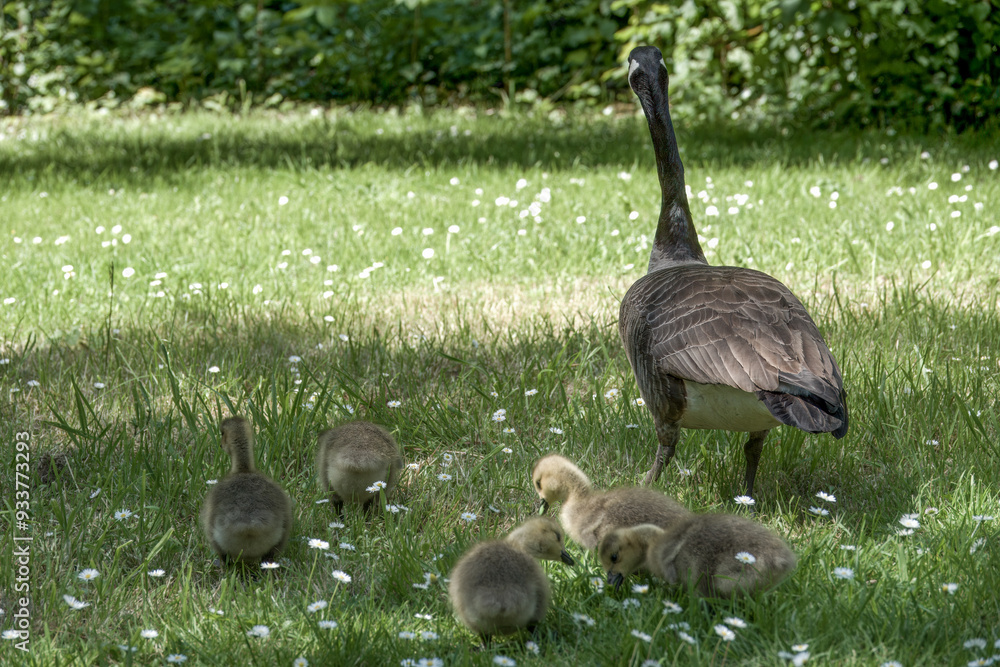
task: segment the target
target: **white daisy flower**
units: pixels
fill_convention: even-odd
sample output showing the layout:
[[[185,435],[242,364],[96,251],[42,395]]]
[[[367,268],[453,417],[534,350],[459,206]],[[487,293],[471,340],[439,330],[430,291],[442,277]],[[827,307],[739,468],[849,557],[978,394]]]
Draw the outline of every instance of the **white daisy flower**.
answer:
[[[87,581],[91,581],[99,577],[100,575],[99,571],[95,569],[89,568],[81,571],[77,575],[80,580]]]
[[[853,569],[845,567],[838,567],[833,569],[833,576],[837,578],[842,579],[849,580],[854,578],[854,573]]]
[[[754,564],[756,561],[756,557],[752,554],[748,552],[742,551],[735,554],[735,559],[745,564]]]
[[[720,636],[724,641],[732,641],[736,638],[736,634],[728,627],[725,625],[720,624],[714,626],[714,630],[716,634]]]
[[[75,610],[79,610],[90,606],[90,603],[82,601],[70,595],[63,595],[64,600],[71,608]]]
[[[270,630],[268,626],[264,625],[254,625],[251,629],[246,632],[247,636],[251,637],[266,638],[270,636]]]
[[[350,583],[352,580],[351,576],[344,572],[340,570],[333,570],[332,574],[334,578],[343,583]]]

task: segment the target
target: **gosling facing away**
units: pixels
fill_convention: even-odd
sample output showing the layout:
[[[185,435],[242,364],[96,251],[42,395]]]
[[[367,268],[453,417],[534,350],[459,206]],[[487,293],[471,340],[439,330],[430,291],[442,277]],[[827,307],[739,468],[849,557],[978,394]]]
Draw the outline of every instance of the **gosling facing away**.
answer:
[[[763,525],[742,517],[725,514],[694,514],[667,530],[648,524],[613,531],[604,537],[598,549],[600,559],[608,577],[608,583],[620,587],[626,577],[639,569],[645,569],[672,585],[690,586],[702,597],[729,598],[740,595],[751,595],[774,586],[796,567],[796,556],[782,539]]]
[[[533,487],[542,500],[543,511],[547,511],[550,503],[561,502],[560,518],[568,534],[578,543],[589,549],[596,548],[603,535],[614,529],[648,523],[667,529],[691,513],[678,502],[654,489],[626,487],[600,491],[594,489],[588,477],[568,459],[558,454],[548,454],[535,464],[532,474]]]
[[[551,596],[549,582],[536,559],[559,560],[571,566],[574,562],[565,549],[562,530],[554,518],[533,516],[503,539],[483,542],[474,546],[463,555],[450,574],[449,595],[457,616],[469,629],[478,634],[485,645],[493,635],[511,634],[523,628],[532,631],[545,615]]]
[[[620,304],[619,332],[641,395],[654,421],[658,443],[654,463],[643,479],[647,485],[655,481],[674,455],[680,428],[719,429],[750,432],[746,446],[746,495],[751,495],[767,430],[784,423],[811,433],[831,432],[838,439],[848,431],[848,412],[840,369],[819,331],[800,301],[783,284],[764,273],[739,267],[709,266],[699,243],[686,194],[683,169],[669,112],[667,71],[659,49],[647,46],[634,48],[629,56],[629,84],[641,103],[651,135],[661,190],[661,209],[646,274],[631,286]]]
[[[275,559],[288,541],[292,523],[292,505],[290,497],[275,481],[257,471],[254,461],[254,435],[248,422],[240,417],[230,417],[221,422],[221,447],[231,458],[231,471],[208,492],[201,511],[201,521],[208,541],[225,563],[237,561],[251,563]]]
[[[331,493],[331,500],[338,513],[345,503],[369,507],[378,496],[378,491],[369,491],[378,481],[384,483],[387,496],[395,486],[403,465],[403,460],[396,442],[388,432],[380,426],[364,421],[354,421],[325,431],[318,437],[317,467],[320,488]]]

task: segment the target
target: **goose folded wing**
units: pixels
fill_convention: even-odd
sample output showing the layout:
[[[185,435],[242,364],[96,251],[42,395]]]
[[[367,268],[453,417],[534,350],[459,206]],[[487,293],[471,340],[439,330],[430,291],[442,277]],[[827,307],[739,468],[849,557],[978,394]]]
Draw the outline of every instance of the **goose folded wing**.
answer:
[[[650,328],[651,352],[658,372],[705,384],[725,384],[749,392],[782,392],[834,409],[843,402],[842,378],[838,367],[815,324],[797,298],[777,280],[756,271],[726,267],[705,267],[685,272],[664,272],[664,280],[658,282],[657,291],[670,297],[660,301],[658,307],[647,312],[647,323]]]

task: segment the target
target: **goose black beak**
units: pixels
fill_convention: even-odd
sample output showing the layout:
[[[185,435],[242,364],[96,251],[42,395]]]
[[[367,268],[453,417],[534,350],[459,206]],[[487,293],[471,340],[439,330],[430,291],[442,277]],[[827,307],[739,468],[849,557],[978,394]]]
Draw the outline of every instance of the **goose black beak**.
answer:
[[[538,514],[542,515],[546,514],[549,508],[549,503],[545,499],[541,499],[538,508]]]
[[[569,554],[566,550],[562,550],[560,554],[560,558],[561,562],[571,566],[575,565],[575,561]]]
[[[620,589],[624,581],[624,576],[620,573],[615,573],[609,572],[607,576],[607,583],[614,586],[616,591]]]

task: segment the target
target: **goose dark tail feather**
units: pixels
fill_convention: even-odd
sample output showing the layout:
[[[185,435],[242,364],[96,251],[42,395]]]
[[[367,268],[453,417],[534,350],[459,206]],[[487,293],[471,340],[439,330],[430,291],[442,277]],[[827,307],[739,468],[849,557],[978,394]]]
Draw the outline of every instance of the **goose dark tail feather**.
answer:
[[[787,425],[793,426],[810,433],[830,432],[835,438],[842,438],[848,431],[848,414],[845,403],[835,407],[832,412],[828,411],[826,402],[821,405],[810,401],[808,397],[800,397],[785,393],[758,391],[757,395],[776,419]]]

